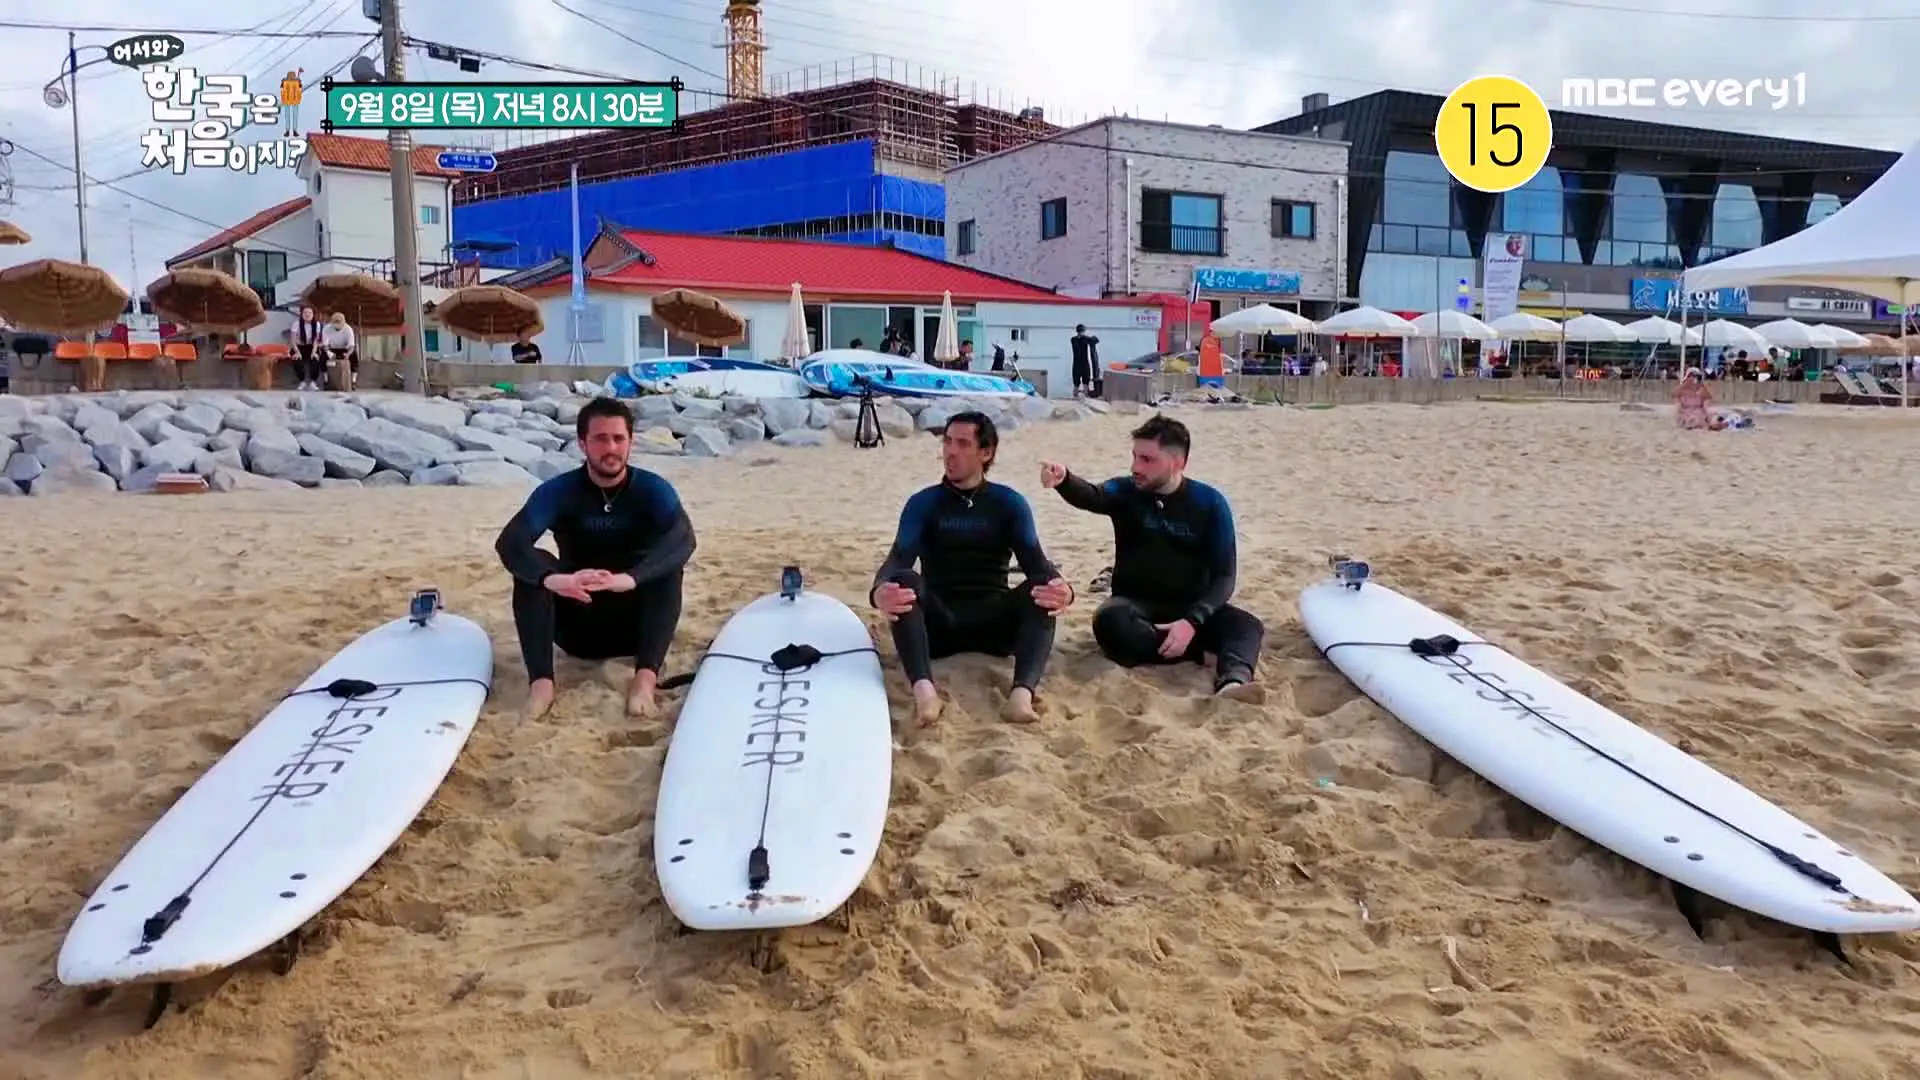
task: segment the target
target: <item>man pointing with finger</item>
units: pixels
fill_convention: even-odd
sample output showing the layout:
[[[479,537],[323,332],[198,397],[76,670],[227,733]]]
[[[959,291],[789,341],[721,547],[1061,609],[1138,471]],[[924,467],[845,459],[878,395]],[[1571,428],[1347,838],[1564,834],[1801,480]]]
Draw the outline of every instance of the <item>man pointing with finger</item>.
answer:
[[[694,530],[673,486],[661,475],[629,466],[633,419],[623,402],[603,396],[582,406],[575,426],[586,459],[583,467],[542,482],[498,535],[496,552],[513,578],[512,612],[530,682],[527,716],[544,715],[555,701],[554,648],[585,660],[635,659],[626,708],[635,717],[654,713],[657,678],[681,614],[683,570],[696,548]],[[559,556],[535,547],[551,531]]]
[[[1056,490],[1070,506],[1112,518],[1115,538],[1112,595],[1093,616],[1093,634],[1104,656],[1125,667],[1214,659],[1216,695],[1245,699],[1254,695],[1253,670],[1264,639],[1264,627],[1255,616],[1230,604],[1237,577],[1237,546],[1233,517],[1226,499],[1218,490],[1184,476],[1192,441],[1185,424],[1157,415],[1133,431],[1132,473],[1097,486],[1055,463],[1042,465],[1042,485]]]
[[[902,511],[895,540],[875,578],[870,600],[891,621],[894,644],[912,687],[917,719],[923,726],[935,722],[943,708],[931,669],[931,660],[965,652],[1014,657],[1013,686],[1002,714],[1009,722],[1030,723],[1038,719],[1033,696],[1052,650],[1055,614],[1069,605],[1074,595],[1041,549],[1030,505],[1016,490],[985,480],[998,448],[997,427],[986,414],[970,411],[951,416],[942,433],[943,481],[913,494]],[[1009,588],[1010,563],[1016,560],[1027,581]]]

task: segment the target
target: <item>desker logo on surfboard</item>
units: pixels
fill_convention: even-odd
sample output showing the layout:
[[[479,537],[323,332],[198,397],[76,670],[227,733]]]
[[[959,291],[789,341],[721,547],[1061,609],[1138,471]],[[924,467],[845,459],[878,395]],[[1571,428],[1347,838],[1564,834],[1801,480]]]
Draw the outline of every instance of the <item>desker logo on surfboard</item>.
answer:
[[[806,739],[806,710],[811,702],[800,693],[810,690],[810,681],[777,678],[758,683],[747,740],[747,751],[742,762],[742,767],[766,767],[797,766],[805,760],[803,745]],[[780,671],[771,665],[765,665],[766,674],[778,676]]]

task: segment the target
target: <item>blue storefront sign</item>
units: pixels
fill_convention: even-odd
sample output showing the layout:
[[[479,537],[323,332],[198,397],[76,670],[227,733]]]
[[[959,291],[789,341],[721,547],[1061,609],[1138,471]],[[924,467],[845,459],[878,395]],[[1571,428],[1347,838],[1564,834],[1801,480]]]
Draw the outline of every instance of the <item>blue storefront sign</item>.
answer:
[[[1196,288],[1202,292],[1297,296],[1301,287],[1301,275],[1295,272],[1215,267],[1195,267],[1194,274]]]
[[[1632,310],[1664,314],[1682,311],[1679,282],[1673,279],[1632,279],[1630,289],[1630,306]],[[1748,313],[1748,291],[1744,286],[1692,291],[1686,298],[1685,309],[1691,312],[1712,315],[1743,315]]]
[[[1905,305],[1893,304],[1881,299],[1874,299],[1871,317],[1876,320],[1897,320],[1905,311]]]

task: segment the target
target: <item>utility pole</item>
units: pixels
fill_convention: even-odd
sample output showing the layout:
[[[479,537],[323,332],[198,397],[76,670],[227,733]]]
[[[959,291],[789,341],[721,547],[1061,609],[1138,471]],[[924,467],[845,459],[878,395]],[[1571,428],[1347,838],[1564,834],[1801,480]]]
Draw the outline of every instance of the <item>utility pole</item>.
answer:
[[[83,170],[78,93],[77,33],[69,31],[68,71],[69,85],[67,102],[71,116],[73,139],[73,165],[75,178],[79,260],[83,264],[88,261],[88,240],[86,198],[86,177]]]
[[[395,274],[402,297],[403,341],[403,379],[405,392],[417,394],[425,393],[425,366],[424,335],[412,159],[413,140],[411,131],[397,129],[388,131],[393,214]],[[404,40],[401,28],[401,0],[380,0],[380,22],[383,45],[385,82],[396,84],[405,82]]]

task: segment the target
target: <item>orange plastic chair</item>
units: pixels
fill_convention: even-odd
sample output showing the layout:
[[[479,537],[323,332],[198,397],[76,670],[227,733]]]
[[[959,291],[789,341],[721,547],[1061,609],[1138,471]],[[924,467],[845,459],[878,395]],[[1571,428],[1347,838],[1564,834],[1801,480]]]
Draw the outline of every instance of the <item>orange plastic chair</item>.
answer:
[[[272,356],[278,358],[290,355],[290,348],[287,344],[275,343],[269,343],[255,346],[256,354]]]
[[[174,360],[178,363],[192,363],[198,359],[198,350],[193,344],[186,342],[169,342],[161,346],[161,355]]]
[[[116,341],[100,341],[95,343],[92,354],[104,361],[125,361],[128,356],[128,349],[126,345]]]
[[[223,347],[223,359],[231,361],[240,361],[246,359],[247,355],[240,352],[240,345],[237,343],[229,343]]]
[[[151,361],[161,355],[161,346],[156,343],[131,343],[127,349],[127,356],[129,360],[138,361]]]
[[[76,362],[89,356],[89,347],[83,342],[62,341],[57,343],[55,347],[55,356],[56,360],[67,362]]]

